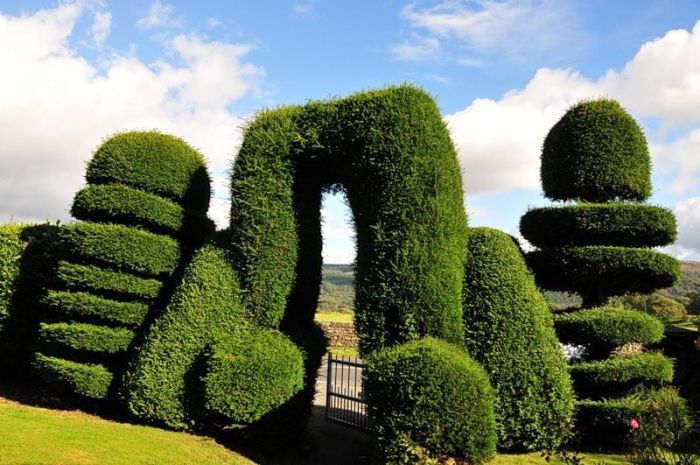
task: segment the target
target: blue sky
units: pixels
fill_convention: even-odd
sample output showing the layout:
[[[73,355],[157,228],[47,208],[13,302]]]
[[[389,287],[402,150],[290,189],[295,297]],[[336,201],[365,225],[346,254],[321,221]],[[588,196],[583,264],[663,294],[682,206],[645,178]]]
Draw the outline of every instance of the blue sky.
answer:
[[[549,204],[541,195],[537,176],[540,144],[547,130],[576,100],[605,95],[619,100],[645,127],[655,165],[653,202],[673,208],[679,218],[680,242],[668,250],[681,258],[700,259],[700,191],[700,51],[700,4],[697,0],[641,1],[568,1],[564,0],[484,1],[250,1],[3,1],[0,5],[0,102],[0,141],[0,221],[39,221],[49,218],[67,220],[71,197],[81,186],[85,160],[104,137],[117,130],[155,127],[181,136],[202,150],[210,161],[216,192],[212,213],[222,226],[226,221],[226,170],[233,160],[243,124],[259,108],[331,97],[405,81],[418,84],[435,96],[452,133],[462,165],[471,225],[492,225],[515,235],[519,218],[529,206]],[[353,245],[348,213],[340,197],[330,197],[325,201],[325,259],[329,262],[351,262]]]

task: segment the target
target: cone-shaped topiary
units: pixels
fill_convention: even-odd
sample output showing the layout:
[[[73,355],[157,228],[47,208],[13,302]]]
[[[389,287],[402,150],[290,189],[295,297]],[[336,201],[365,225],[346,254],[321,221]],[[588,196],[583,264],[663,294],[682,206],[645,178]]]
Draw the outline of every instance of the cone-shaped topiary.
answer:
[[[552,318],[544,298],[537,288],[518,246],[512,237],[498,230],[487,228],[474,228],[469,230],[468,253],[463,293],[463,312],[465,328],[465,343],[469,354],[485,367],[497,395],[496,412],[500,448],[510,450],[527,450],[557,447],[565,437],[573,415],[574,397],[565,359],[554,330]]]
[[[573,106],[550,131],[544,143],[542,153],[541,179],[545,195],[551,199],[596,202],[532,209],[521,218],[521,234],[540,249],[529,253],[527,259],[536,276],[538,284],[547,289],[579,293],[584,308],[599,307],[558,316],[556,326],[562,339],[585,347],[584,359],[571,367],[576,389],[582,399],[594,399],[583,403],[578,423],[580,430],[598,429],[621,432],[621,427],[601,427],[602,423],[620,421],[615,414],[595,419],[596,414],[607,415],[606,402],[616,402],[614,398],[640,386],[658,386],[671,380],[672,362],[661,355],[643,354],[623,359],[606,359],[617,345],[656,342],[663,336],[663,325],[650,316],[603,307],[609,297],[630,292],[650,292],[658,288],[671,286],[681,277],[678,260],[649,248],[668,244],[676,238],[676,223],[672,212],[664,208],[631,202],[645,200],[651,195],[650,161],[645,137],[634,119],[615,101],[603,99],[583,102]],[[616,441],[621,444],[623,438],[617,436]]]
[[[35,367],[49,381],[58,382],[75,394],[96,398],[104,398],[114,391],[116,381],[120,380],[132,344],[153,308],[166,300],[171,288],[167,285],[189,254],[189,246],[195,246],[214,229],[206,215],[209,199],[209,181],[203,157],[179,138],[155,132],[119,133],[103,143],[88,164],[87,175],[88,186],[77,193],[71,211],[76,218],[85,221],[62,227],[59,234],[66,256],[58,263],[52,287],[42,300],[50,323],[42,323],[39,332],[39,351],[35,357]]]

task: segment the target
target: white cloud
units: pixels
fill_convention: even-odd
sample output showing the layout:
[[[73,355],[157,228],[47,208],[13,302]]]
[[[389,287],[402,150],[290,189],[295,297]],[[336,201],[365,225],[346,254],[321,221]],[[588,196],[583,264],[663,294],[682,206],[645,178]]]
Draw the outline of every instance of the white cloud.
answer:
[[[427,37],[423,38],[417,37],[410,41],[394,44],[391,47],[390,52],[395,58],[404,61],[422,61],[438,59],[441,54],[441,48],[439,40],[433,37]]]
[[[0,76],[0,139],[3,143],[0,161],[0,221],[5,221],[12,215],[18,220],[43,220],[48,217],[66,219],[73,194],[81,187],[86,162],[104,137],[121,130],[156,128],[180,136],[203,152],[209,161],[210,171],[214,176],[215,196],[212,211],[220,225],[224,224],[228,209],[225,173],[235,153],[240,136],[241,119],[229,111],[230,105],[255,90],[263,70],[245,61],[249,46],[206,41],[196,36],[179,34],[168,44],[184,65],[176,66],[164,61],[148,64],[133,56],[116,54],[102,61],[98,69],[67,43],[82,11],[79,3],[69,3],[27,16],[15,17],[0,14],[0,61],[5,67]],[[22,47],[12,46],[22,42]]]
[[[137,26],[143,29],[168,28],[178,28],[183,26],[183,19],[174,15],[174,9],[171,5],[163,3],[159,0],[155,0],[150,6],[146,15],[137,21]]]
[[[111,13],[107,12],[97,12],[94,17],[94,21],[91,29],[92,33],[93,41],[98,47],[101,46],[109,34],[111,30],[111,23],[112,17]]]
[[[700,183],[700,129],[693,129],[684,136],[667,145],[661,144],[655,144],[650,147],[651,151],[654,157],[655,167],[664,172],[670,172],[674,177],[668,188],[670,192],[678,194],[697,188]]]
[[[301,17],[310,15],[316,8],[317,0],[295,0],[292,4],[292,11],[295,16]]]
[[[414,4],[410,4],[403,9],[401,15],[413,27],[423,31],[431,36],[420,40],[456,40],[471,56],[457,58],[459,62],[466,65],[479,65],[484,62],[478,56],[497,55],[513,60],[531,59],[533,55],[562,48],[563,43],[570,51],[573,47],[571,38],[577,29],[573,23],[573,16],[565,7],[564,2],[549,0],[511,0],[501,1],[483,0],[467,3],[457,0],[448,0],[431,7],[417,8]],[[411,42],[400,44],[409,48]],[[392,52],[398,51],[394,45]],[[430,58],[426,54],[422,58]]]
[[[671,247],[671,251],[681,259],[696,257],[700,254],[700,234],[697,232],[700,231],[700,196],[682,201],[675,206],[674,211],[678,224],[678,239],[675,245]]]

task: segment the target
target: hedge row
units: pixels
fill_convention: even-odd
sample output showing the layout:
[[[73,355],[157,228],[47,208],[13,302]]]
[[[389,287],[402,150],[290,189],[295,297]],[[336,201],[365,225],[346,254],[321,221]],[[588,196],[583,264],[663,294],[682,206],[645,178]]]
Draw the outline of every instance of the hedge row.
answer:
[[[241,273],[241,287],[246,290],[245,303],[262,325],[273,327],[282,319],[287,301],[295,281],[300,237],[318,237],[319,224],[305,216],[308,212],[297,203],[294,194],[302,183],[309,182],[321,189],[338,184],[346,188],[355,219],[357,237],[356,292],[356,320],[362,353],[429,335],[460,343],[463,338],[461,315],[461,295],[467,223],[463,203],[462,180],[455,150],[435,102],[424,91],[408,86],[399,86],[377,91],[359,93],[344,99],[327,102],[312,102],[303,107],[287,107],[262,113],[246,130],[233,170],[231,185],[231,245],[236,266]],[[319,245],[308,244],[307,252],[318,253]],[[310,284],[306,291],[313,294]]]
[[[647,293],[660,288],[672,287],[680,280],[680,267],[678,261],[674,258],[658,252],[646,249],[604,246],[584,246],[577,247],[537,250],[527,254],[528,265],[533,269],[539,286],[546,289],[561,291],[574,291],[582,296],[586,307],[604,304],[608,297],[631,292]]]
[[[470,358],[462,349],[434,338],[426,338],[375,352],[368,358],[364,373],[364,388],[368,405],[370,418],[378,436],[380,446],[385,454],[393,449],[391,444],[403,437],[409,437],[419,446],[425,448],[434,455],[443,454],[477,464],[485,462],[494,455],[496,448],[496,422],[493,408],[495,396],[486,373],[479,363]],[[407,463],[400,457],[385,457],[392,463]]]
[[[87,166],[86,179],[89,184],[122,184],[166,197],[176,201],[189,208],[204,211],[208,209],[210,197],[210,182],[203,156],[179,138],[152,131],[147,132],[127,132],[114,135],[104,142],[97,150]]]
[[[20,260],[21,254],[26,244],[20,237],[25,225],[17,224],[9,224],[5,225],[0,225],[0,332],[2,331],[3,321],[10,313],[13,297],[20,271]]]
[[[163,283],[156,279],[140,277],[125,273],[103,269],[96,266],[75,264],[67,261],[59,261],[56,273],[57,284],[62,287],[74,291],[89,291],[93,293],[110,296],[115,294],[121,297],[130,297],[146,302],[150,302],[158,296]]]
[[[70,292],[49,290],[42,302],[54,311],[68,317],[72,320],[85,320],[89,321],[96,320],[110,324],[118,324],[133,327],[139,326],[148,314],[149,308],[147,304],[132,302],[124,302],[102,298],[86,292]]]
[[[287,337],[277,331],[264,328],[250,328],[224,337],[215,343],[207,356],[206,365],[206,374],[203,379],[204,387],[205,408],[212,416],[224,418],[227,424],[250,424],[259,420],[279,408],[302,390],[304,383],[304,358],[298,347]]]
[[[593,356],[606,356],[616,347],[635,342],[642,343],[655,343],[660,341],[664,334],[664,326],[662,322],[652,316],[637,311],[613,307],[601,307],[564,314],[558,314],[554,316],[556,332],[562,342],[585,346]]]
[[[674,242],[676,238],[676,220],[674,214],[666,208],[641,204],[619,203],[591,204],[587,202],[571,205],[531,209],[522,216],[520,222],[520,233],[531,243],[538,248],[596,245],[639,247],[663,246]]]
[[[74,258],[93,261],[115,268],[120,271],[139,273],[151,276],[169,275],[177,268],[181,255],[180,247],[177,241],[169,237],[118,224],[104,224],[84,222],[66,226],[61,229],[61,238],[67,249]]]
[[[672,383],[674,372],[673,362],[668,357],[654,353],[644,353],[632,356],[617,357],[596,361],[576,363],[569,368],[577,390],[583,398],[596,398],[605,397],[625,391],[638,385],[653,386],[659,386]]]
[[[70,213],[76,218],[82,220],[107,223],[116,223],[132,226],[143,227],[154,233],[170,235],[190,243],[198,243],[215,229],[213,223],[203,211],[186,209],[171,200],[141,190],[118,184],[107,184],[103,185],[90,185],[76,194]]]
[[[175,428],[185,428],[198,418],[199,412],[192,412],[186,405],[186,385],[191,376],[198,376],[191,371],[207,348],[221,336],[239,331],[246,326],[249,315],[241,302],[237,275],[231,264],[228,252],[220,246],[226,235],[218,232],[215,237],[196,252],[186,268],[181,282],[165,310],[150,327],[129,368],[124,384],[123,397],[131,413],[149,422],[165,424]]]
[[[107,397],[112,381],[112,373],[100,364],[92,364],[80,363],[55,357],[48,356],[36,352],[33,366],[44,378],[48,382],[60,384],[70,392],[86,397],[96,399],[101,399]]]
[[[485,368],[497,394],[496,413],[500,449],[515,450],[534,450],[557,447],[564,438],[566,430],[564,426],[571,423],[574,405],[574,397],[565,359],[559,345],[545,298],[540,293],[513,238],[502,232],[491,228],[472,228],[468,234],[467,259],[463,295],[463,311],[466,349]]]
[[[115,354],[126,351],[134,338],[134,332],[124,328],[110,328],[98,325],[83,323],[74,323],[60,322],[58,323],[41,323],[38,338],[40,342],[60,351],[79,352],[87,352],[99,354]]]
[[[550,130],[544,141],[541,158],[541,180],[545,195],[552,200],[579,200],[595,202],[615,200],[646,200],[651,194],[651,162],[645,137],[639,125],[616,101],[605,99],[582,102],[571,107],[565,114]]]

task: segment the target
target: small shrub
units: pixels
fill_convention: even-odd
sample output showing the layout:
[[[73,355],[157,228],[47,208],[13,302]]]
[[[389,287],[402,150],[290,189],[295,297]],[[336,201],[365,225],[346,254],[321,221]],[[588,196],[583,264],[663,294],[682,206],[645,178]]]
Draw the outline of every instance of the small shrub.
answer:
[[[93,399],[102,399],[107,396],[112,382],[112,373],[103,366],[98,364],[81,363],[36,353],[33,366],[47,382],[59,384],[71,392]]]
[[[428,338],[375,352],[368,358],[364,373],[365,379],[364,388],[369,407],[369,415],[378,435],[380,445],[386,453],[394,442],[406,436],[432,454],[443,454],[477,464],[485,462],[494,454],[496,442],[496,425],[493,409],[494,395],[484,369],[460,349],[440,340]]]
[[[42,301],[48,308],[73,320],[84,321],[97,321],[134,327],[138,326],[144,321],[149,309],[148,305],[142,303],[117,301],[103,298],[84,292],[49,291]]]
[[[249,424],[259,420],[281,406],[302,390],[304,379],[304,357],[295,344],[280,332],[264,328],[252,328],[225,337],[214,344],[206,360],[206,374],[203,380],[205,388],[205,409],[216,417],[222,417],[231,424]]]
[[[639,201],[647,199],[651,194],[651,183],[650,176],[651,164],[645,137],[639,125],[616,101],[605,99],[580,102],[570,108],[566,113],[550,130],[544,141],[541,158],[541,180],[545,195],[552,200],[580,200],[596,202],[614,199]]]
[[[59,261],[56,273],[57,284],[61,287],[74,291],[90,291],[97,294],[110,296],[115,295],[121,298],[137,299],[146,302],[150,302],[158,296],[163,283],[157,279],[143,278],[129,274],[104,269],[94,266],[77,264],[65,261]]]
[[[74,352],[87,352],[103,354],[115,354],[126,351],[134,336],[133,331],[123,328],[109,328],[102,326],[83,323],[62,323],[41,323],[39,333],[39,341],[60,351]]]

